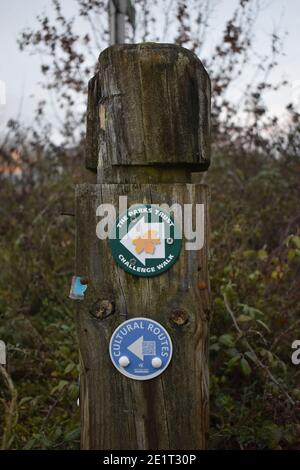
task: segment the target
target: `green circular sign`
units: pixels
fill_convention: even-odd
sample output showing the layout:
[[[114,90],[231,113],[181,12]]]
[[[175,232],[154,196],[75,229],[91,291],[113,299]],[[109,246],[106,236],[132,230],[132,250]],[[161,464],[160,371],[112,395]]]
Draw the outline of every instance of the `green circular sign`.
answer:
[[[126,271],[136,276],[149,277],[158,275],[168,270],[176,261],[180,253],[182,241],[180,232],[172,217],[158,206],[150,204],[136,205],[130,207],[127,212],[119,216],[110,235],[110,245],[113,256],[118,265]]]

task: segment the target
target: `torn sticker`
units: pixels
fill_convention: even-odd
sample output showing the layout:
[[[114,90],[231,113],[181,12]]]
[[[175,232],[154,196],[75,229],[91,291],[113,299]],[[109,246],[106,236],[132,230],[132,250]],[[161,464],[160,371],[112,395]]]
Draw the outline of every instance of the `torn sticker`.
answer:
[[[85,279],[80,277],[81,276],[73,276],[72,279],[71,287],[69,297],[74,300],[80,300],[84,299],[84,294],[87,288],[87,283]]]

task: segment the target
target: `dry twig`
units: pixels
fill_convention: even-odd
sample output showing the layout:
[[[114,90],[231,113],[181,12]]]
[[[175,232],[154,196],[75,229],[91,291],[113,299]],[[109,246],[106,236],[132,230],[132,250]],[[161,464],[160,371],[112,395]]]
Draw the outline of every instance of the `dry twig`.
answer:
[[[1,445],[1,450],[8,450],[12,442],[12,433],[18,419],[17,402],[17,391],[14,386],[13,382],[10,376],[4,367],[0,365],[0,374],[9,392],[11,397],[9,402],[2,398],[1,401],[3,405],[5,413],[4,418],[4,427]]]

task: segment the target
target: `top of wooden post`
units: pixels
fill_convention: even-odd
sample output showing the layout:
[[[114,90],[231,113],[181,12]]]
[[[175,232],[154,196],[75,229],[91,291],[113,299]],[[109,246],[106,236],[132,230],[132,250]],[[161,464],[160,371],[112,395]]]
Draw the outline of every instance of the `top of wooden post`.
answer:
[[[99,72],[90,80],[89,87],[87,118],[87,141],[86,166],[102,175],[101,180],[105,180],[105,174],[110,181],[112,174],[122,168],[130,169],[153,168],[170,171],[177,168],[184,168],[191,172],[206,171],[210,162],[210,81],[208,75],[201,62],[195,54],[184,48],[170,44],[144,43],[134,44],[114,45],[104,50],[99,56]]]

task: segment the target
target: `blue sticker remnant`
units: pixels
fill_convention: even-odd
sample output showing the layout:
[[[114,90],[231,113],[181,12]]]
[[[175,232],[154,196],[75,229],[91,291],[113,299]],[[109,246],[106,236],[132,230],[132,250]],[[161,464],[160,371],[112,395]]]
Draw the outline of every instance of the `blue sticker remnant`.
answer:
[[[168,333],[164,327],[156,321],[141,317],[137,317],[123,322],[114,332],[110,340],[109,351],[112,362],[119,372],[127,377],[138,380],[146,380],[151,379],[161,374],[167,367],[171,361],[172,353],[172,342]]]
[[[72,279],[71,287],[69,297],[74,300],[80,300],[84,299],[84,294],[87,288],[87,284],[83,284],[81,281],[82,278],[79,276],[73,276]]]

